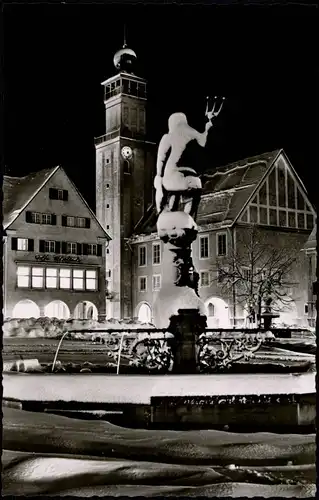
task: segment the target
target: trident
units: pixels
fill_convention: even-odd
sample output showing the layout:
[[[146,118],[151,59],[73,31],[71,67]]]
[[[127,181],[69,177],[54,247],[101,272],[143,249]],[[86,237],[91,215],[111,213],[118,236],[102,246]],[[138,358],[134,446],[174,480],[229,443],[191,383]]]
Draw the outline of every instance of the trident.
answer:
[[[225,98],[225,97],[220,98],[222,99],[222,100],[218,109],[219,110],[215,110],[217,102],[218,97],[216,96],[214,97],[214,101],[212,110],[210,111],[208,111],[208,106],[209,96],[206,98],[207,100],[205,115],[210,119],[217,117],[221,111],[224,104]]]

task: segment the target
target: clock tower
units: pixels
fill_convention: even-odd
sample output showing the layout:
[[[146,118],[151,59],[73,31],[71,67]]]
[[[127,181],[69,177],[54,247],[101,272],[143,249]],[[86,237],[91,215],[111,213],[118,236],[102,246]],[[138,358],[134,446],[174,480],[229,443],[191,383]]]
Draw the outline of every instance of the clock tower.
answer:
[[[105,134],[95,139],[96,157],[96,215],[101,224],[112,238],[106,250],[107,308],[107,317],[128,318],[134,315],[132,308],[132,250],[128,240],[138,229],[139,224],[152,204],[154,195],[153,182],[155,167],[155,144],[146,140],[146,119],[147,85],[146,80],[133,74],[136,53],[125,45],[114,55],[114,64],[118,73],[102,83],[104,90],[105,120]]]

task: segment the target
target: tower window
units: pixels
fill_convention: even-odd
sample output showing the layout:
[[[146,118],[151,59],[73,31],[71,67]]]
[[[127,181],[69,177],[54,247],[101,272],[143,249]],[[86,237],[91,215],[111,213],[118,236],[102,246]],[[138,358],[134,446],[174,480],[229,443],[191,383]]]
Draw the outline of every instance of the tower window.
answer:
[[[109,204],[108,205],[107,203],[106,208],[109,208]]]
[[[146,276],[143,276],[139,277],[139,291],[141,291],[142,292],[147,290],[147,278]]]

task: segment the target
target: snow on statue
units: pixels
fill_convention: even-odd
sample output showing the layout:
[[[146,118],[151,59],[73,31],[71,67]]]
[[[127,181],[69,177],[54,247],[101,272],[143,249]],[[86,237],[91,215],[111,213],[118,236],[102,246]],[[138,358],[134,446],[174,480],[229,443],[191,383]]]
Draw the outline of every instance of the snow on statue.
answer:
[[[158,215],[157,228],[159,236],[163,242],[170,245],[169,250],[175,254],[173,262],[176,268],[176,278],[174,282],[176,286],[190,286],[198,295],[198,283],[199,277],[194,268],[191,256],[191,244],[197,237],[197,232],[196,218],[202,190],[202,185],[196,167],[198,156],[191,154],[195,147],[204,148],[207,141],[208,132],[213,125],[212,119],[217,117],[221,110],[224,102],[224,97],[216,111],[217,98],[216,97],[212,108],[209,112],[207,101],[206,113],[207,121],[204,132],[200,133],[189,125],[184,113],[175,113],[170,116],[168,123],[168,132],[161,139],[158,150],[157,163],[157,174],[154,180],[154,186],[156,190],[156,204]]]

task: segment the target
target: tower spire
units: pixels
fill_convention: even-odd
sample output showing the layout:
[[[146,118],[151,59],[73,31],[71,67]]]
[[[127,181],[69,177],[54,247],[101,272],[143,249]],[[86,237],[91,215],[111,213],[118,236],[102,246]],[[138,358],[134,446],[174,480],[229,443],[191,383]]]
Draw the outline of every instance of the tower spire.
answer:
[[[124,24],[123,31],[123,48],[126,48],[127,47],[126,38],[126,24]]]

